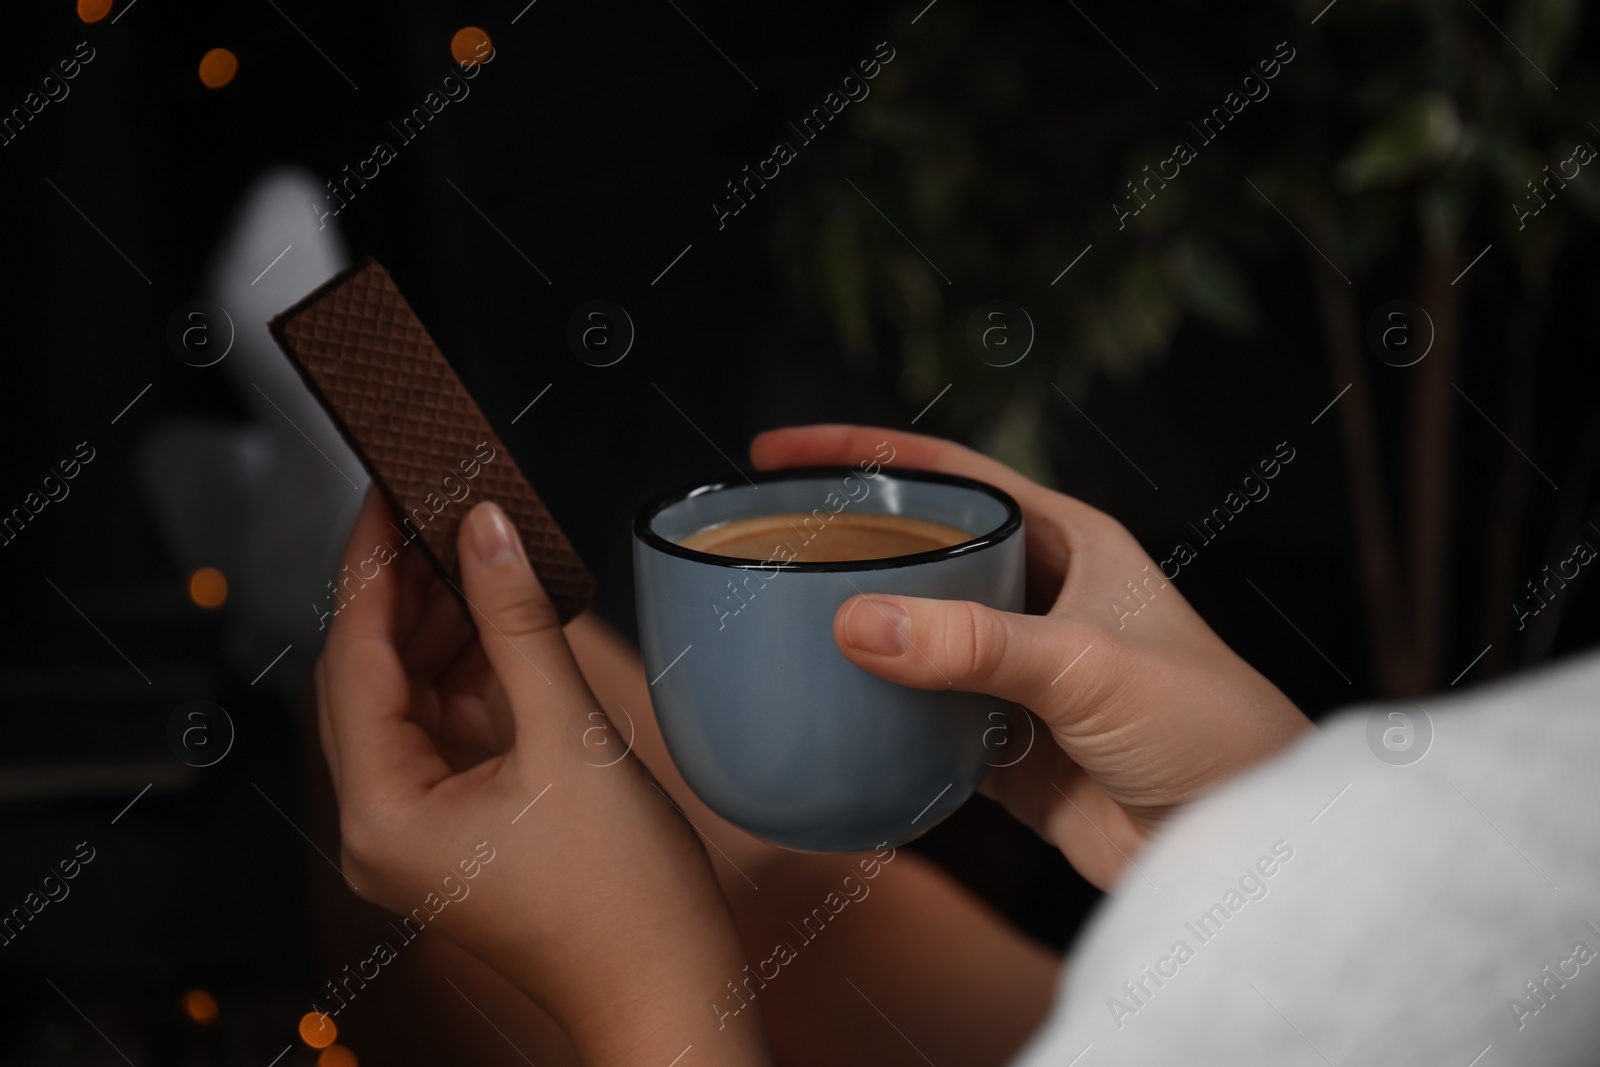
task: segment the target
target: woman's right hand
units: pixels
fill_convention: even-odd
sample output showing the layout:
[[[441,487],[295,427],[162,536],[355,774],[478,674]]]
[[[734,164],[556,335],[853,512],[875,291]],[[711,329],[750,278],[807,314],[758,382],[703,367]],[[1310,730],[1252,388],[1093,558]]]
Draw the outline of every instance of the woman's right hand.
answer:
[[[1113,518],[1071,497],[1046,489],[992,459],[945,440],[870,427],[817,425],[768,431],[753,440],[750,454],[757,469],[860,463],[887,441],[895,464],[962,475],[987,482],[1013,495],[1025,513],[1029,600],[1048,610],[1042,615],[1007,613],[969,602],[871,594],[846,600],[834,618],[835,639],[846,658],[886,680],[915,688],[977,691],[1025,706],[1043,724],[1054,744],[1036,744],[1027,757],[990,775],[983,790],[1061,851],[1086,879],[1104,890],[1114,885],[1145,841],[1168,815],[1214,784],[1286,747],[1312,725],[1275,686],[1236,655],[1195,612],[1128,531]]]

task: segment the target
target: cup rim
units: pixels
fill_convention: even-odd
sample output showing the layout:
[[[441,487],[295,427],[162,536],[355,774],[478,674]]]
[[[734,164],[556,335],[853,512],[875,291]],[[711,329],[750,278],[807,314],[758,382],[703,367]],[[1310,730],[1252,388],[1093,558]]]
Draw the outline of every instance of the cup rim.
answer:
[[[1022,508],[1010,494],[988,483],[958,475],[916,468],[881,469],[875,477],[887,476],[912,481],[940,484],[982,492],[1006,508],[1006,518],[990,531],[954,545],[918,553],[864,560],[803,562],[753,559],[721,555],[687,548],[652,531],[652,520],[667,508],[696,496],[741,486],[733,479],[695,483],[672,490],[651,499],[636,512],[633,530],[635,538],[650,548],[682,559],[736,569],[777,568],[783,571],[802,573],[850,572],[891,569],[919,565],[976,552],[1007,540],[1022,527]],[[823,477],[866,476],[854,466],[812,466],[779,469],[745,475],[749,483],[760,484]]]

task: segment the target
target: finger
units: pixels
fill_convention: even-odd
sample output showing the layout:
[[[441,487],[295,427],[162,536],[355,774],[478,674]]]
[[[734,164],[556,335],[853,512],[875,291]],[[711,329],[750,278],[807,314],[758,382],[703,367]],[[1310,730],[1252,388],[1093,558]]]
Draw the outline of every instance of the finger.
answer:
[[[463,589],[486,656],[510,699],[520,742],[560,729],[553,716],[535,714],[535,709],[587,692],[559,622],[557,612],[529,565],[519,534],[499,506],[487,501],[476,506],[463,522],[458,541]]]
[[[454,590],[442,580],[436,580],[427,595],[416,626],[402,645],[402,656],[411,677],[430,684],[438,679],[469,642],[476,643],[476,631]]]
[[[829,465],[858,466],[876,461],[887,467],[893,465],[957,474],[983,481],[1009,493],[1027,510],[1066,500],[1089,512],[1094,510],[1041,486],[999,462],[956,443],[934,437],[873,427],[841,424],[821,424],[764,431],[752,440],[750,453],[753,465],[760,470],[796,466]]]
[[[448,672],[441,716],[440,737],[448,743],[459,746],[473,746],[488,754],[500,754],[510,750],[515,740],[515,725],[510,706],[501,687],[493,684],[494,674],[480,643],[474,642]]]
[[[391,550],[376,551],[372,546],[386,545],[388,507],[370,490],[345,549],[343,575],[353,576],[344,591],[348,598],[333,620],[325,647],[325,699],[335,751],[340,754],[340,780],[346,794],[371,795],[371,790],[424,789],[448,773],[426,733],[407,718],[411,702],[410,684],[396,646],[396,634],[402,630],[401,605],[402,581]]]
[[[463,646],[457,656],[441,673],[438,688],[447,701],[463,696],[486,702],[493,694],[503,691],[481,641],[474,639]]]
[[[1020,822],[1042,836],[1049,813],[1063,799],[1059,790],[1076,775],[1084,774],[1081,769],[1051,737],[1049,724],[1037,720],[1031,724],[1032,743],[1020,759],[995,767],[979,786],[979,792],[1000,804]],[[1020,714],[1032,714],[1023,709]]]
[[[871,463],[934,470],[968,477],[993,485],[1014,497],[1024,512],[1029,562],[1029,601],[1043,609],[1053,601],[1067,570],[1071,552],[1091,534],[1115,526],[1109,517],[1080,501],[1041,486],[999,462],[958,444],[937,438],[872,427],[826,424],[771,430],[756,436],[749,447],[753,465],[762,470],[793,466],[848,465],[867,470]]]
[[[395,634],[398,646],[403,648],[411,632],[415,629],[430,598],[433,586],[439,582],[439,570],[423,546],[412,548],[413,538],[408,538],[393,524],[393,511],[375,487],[369,487],[362,511],[345,550],[347,566],[337,574],[335,590],[341,601],[347,601],[363,588],[372,567],[381,567],[399,572],[399,582]],[[365,525],[362,520],[368,508],[378,508],[383,520],[383,525]]]
[[[1108,651],[1087,667],[1081,662],[1095,638],[1088,626],[1064,619],[1002,612],[977,603],[871,594],[849,598],[834,616],[834,637],[842,653],[855,664],[888,681],[915,688],[978,692],[1023,705],[1054,726],[1067,707],[1090,707],[1105,697],[1107,666],[1115,660]],[[1071,671],[1078,672],[1065,690],[1056,687]]]
[[[314,669],[314,683],[316,696],[318,729],[320,741],[330,773],[330,777],[337,801],[340,791],[339,759],[331,727],[326,679],[327,671],[324,657],[319,656]]]
[[[441,674],[438,686],[440,710],[438,737],[453,744],[473,744],[492,754],[508,752],[515,738],[514,723],[502,689],[480,641],[474,639],[463,647],[459,655]]]
[[[410,548],[410,542],[400,544],[400,559],[391,565],[398,569],[400,575],[401,595],[399,618],[407,624],[397,631],[397,636],[401,638],[400,647],[404,647],[420,623],[436,587],[442,583],[438,568],[427,551],[423,547]]]
[[[1028,769],[1029,759],[985,781],[985,792],[1041,838],[1057,847],[1070,864],[1094,886],[1108,890],[1136,867],[1132,858],[1138,854],[1148,837],[1130,819],[1127,812],[1101,788],[1094,778],[1052,744],[1046,758]]]
[[[392,512],[375,487],[370,486],[341,555],[342,564],[334,580],[333,618],[329,633],[330,644],[338,636],[378,634],[392,639],[408,630],[413,623],[417,605],[403,605],[409,610],[402,612],[402,587],[391,564],[398,558],[388,521]]]

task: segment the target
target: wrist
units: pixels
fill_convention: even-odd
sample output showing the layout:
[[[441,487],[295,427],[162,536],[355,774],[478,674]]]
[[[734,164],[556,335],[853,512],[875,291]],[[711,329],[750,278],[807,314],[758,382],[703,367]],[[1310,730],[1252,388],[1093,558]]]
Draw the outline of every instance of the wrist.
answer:
[[[699,1067],[767,1067],[771,1064],[760,1008],[752,1001],[745,1006],[751,1010],[730,1011],[739,1006],[727,986],[743,975],[743,958],[731,958],[713,966],[703,962],[637,973],[610,997],[562,1023],[583,1064],[599,1067],[664,1067],[681,1057]]]
[[[594,929],[599,945],[558,962],[538,945],[500,945],[491,964],[551,1014],[586,1065],[665,1067],[692,1045],[694,1051],[683,1059],[700,1067],[764,1067],[770,1063],[760,1010],[738,1010],[742,1003],[730,991],[745,975],[745,960],[730,913],[720,899],[689,911],[645,925],[630,922],[600,925]]]

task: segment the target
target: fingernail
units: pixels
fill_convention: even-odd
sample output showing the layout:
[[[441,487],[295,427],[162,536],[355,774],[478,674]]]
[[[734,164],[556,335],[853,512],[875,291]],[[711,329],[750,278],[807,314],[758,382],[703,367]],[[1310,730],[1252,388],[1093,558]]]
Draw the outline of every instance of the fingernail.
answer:
[[[910,617],[904,609],[889,600],[860,598],[852,607],[845,620],[845,636],[852,645],[861,650],[882,655],[902,655],[910,646]]]
[[[486,502],[478,505],[472,514],[473,530],[472,542],[477,556],[483,563],[493,566],[498,566],[520,562],[522,558],[520,541],[514,528],[502,510],[494,503]]]

